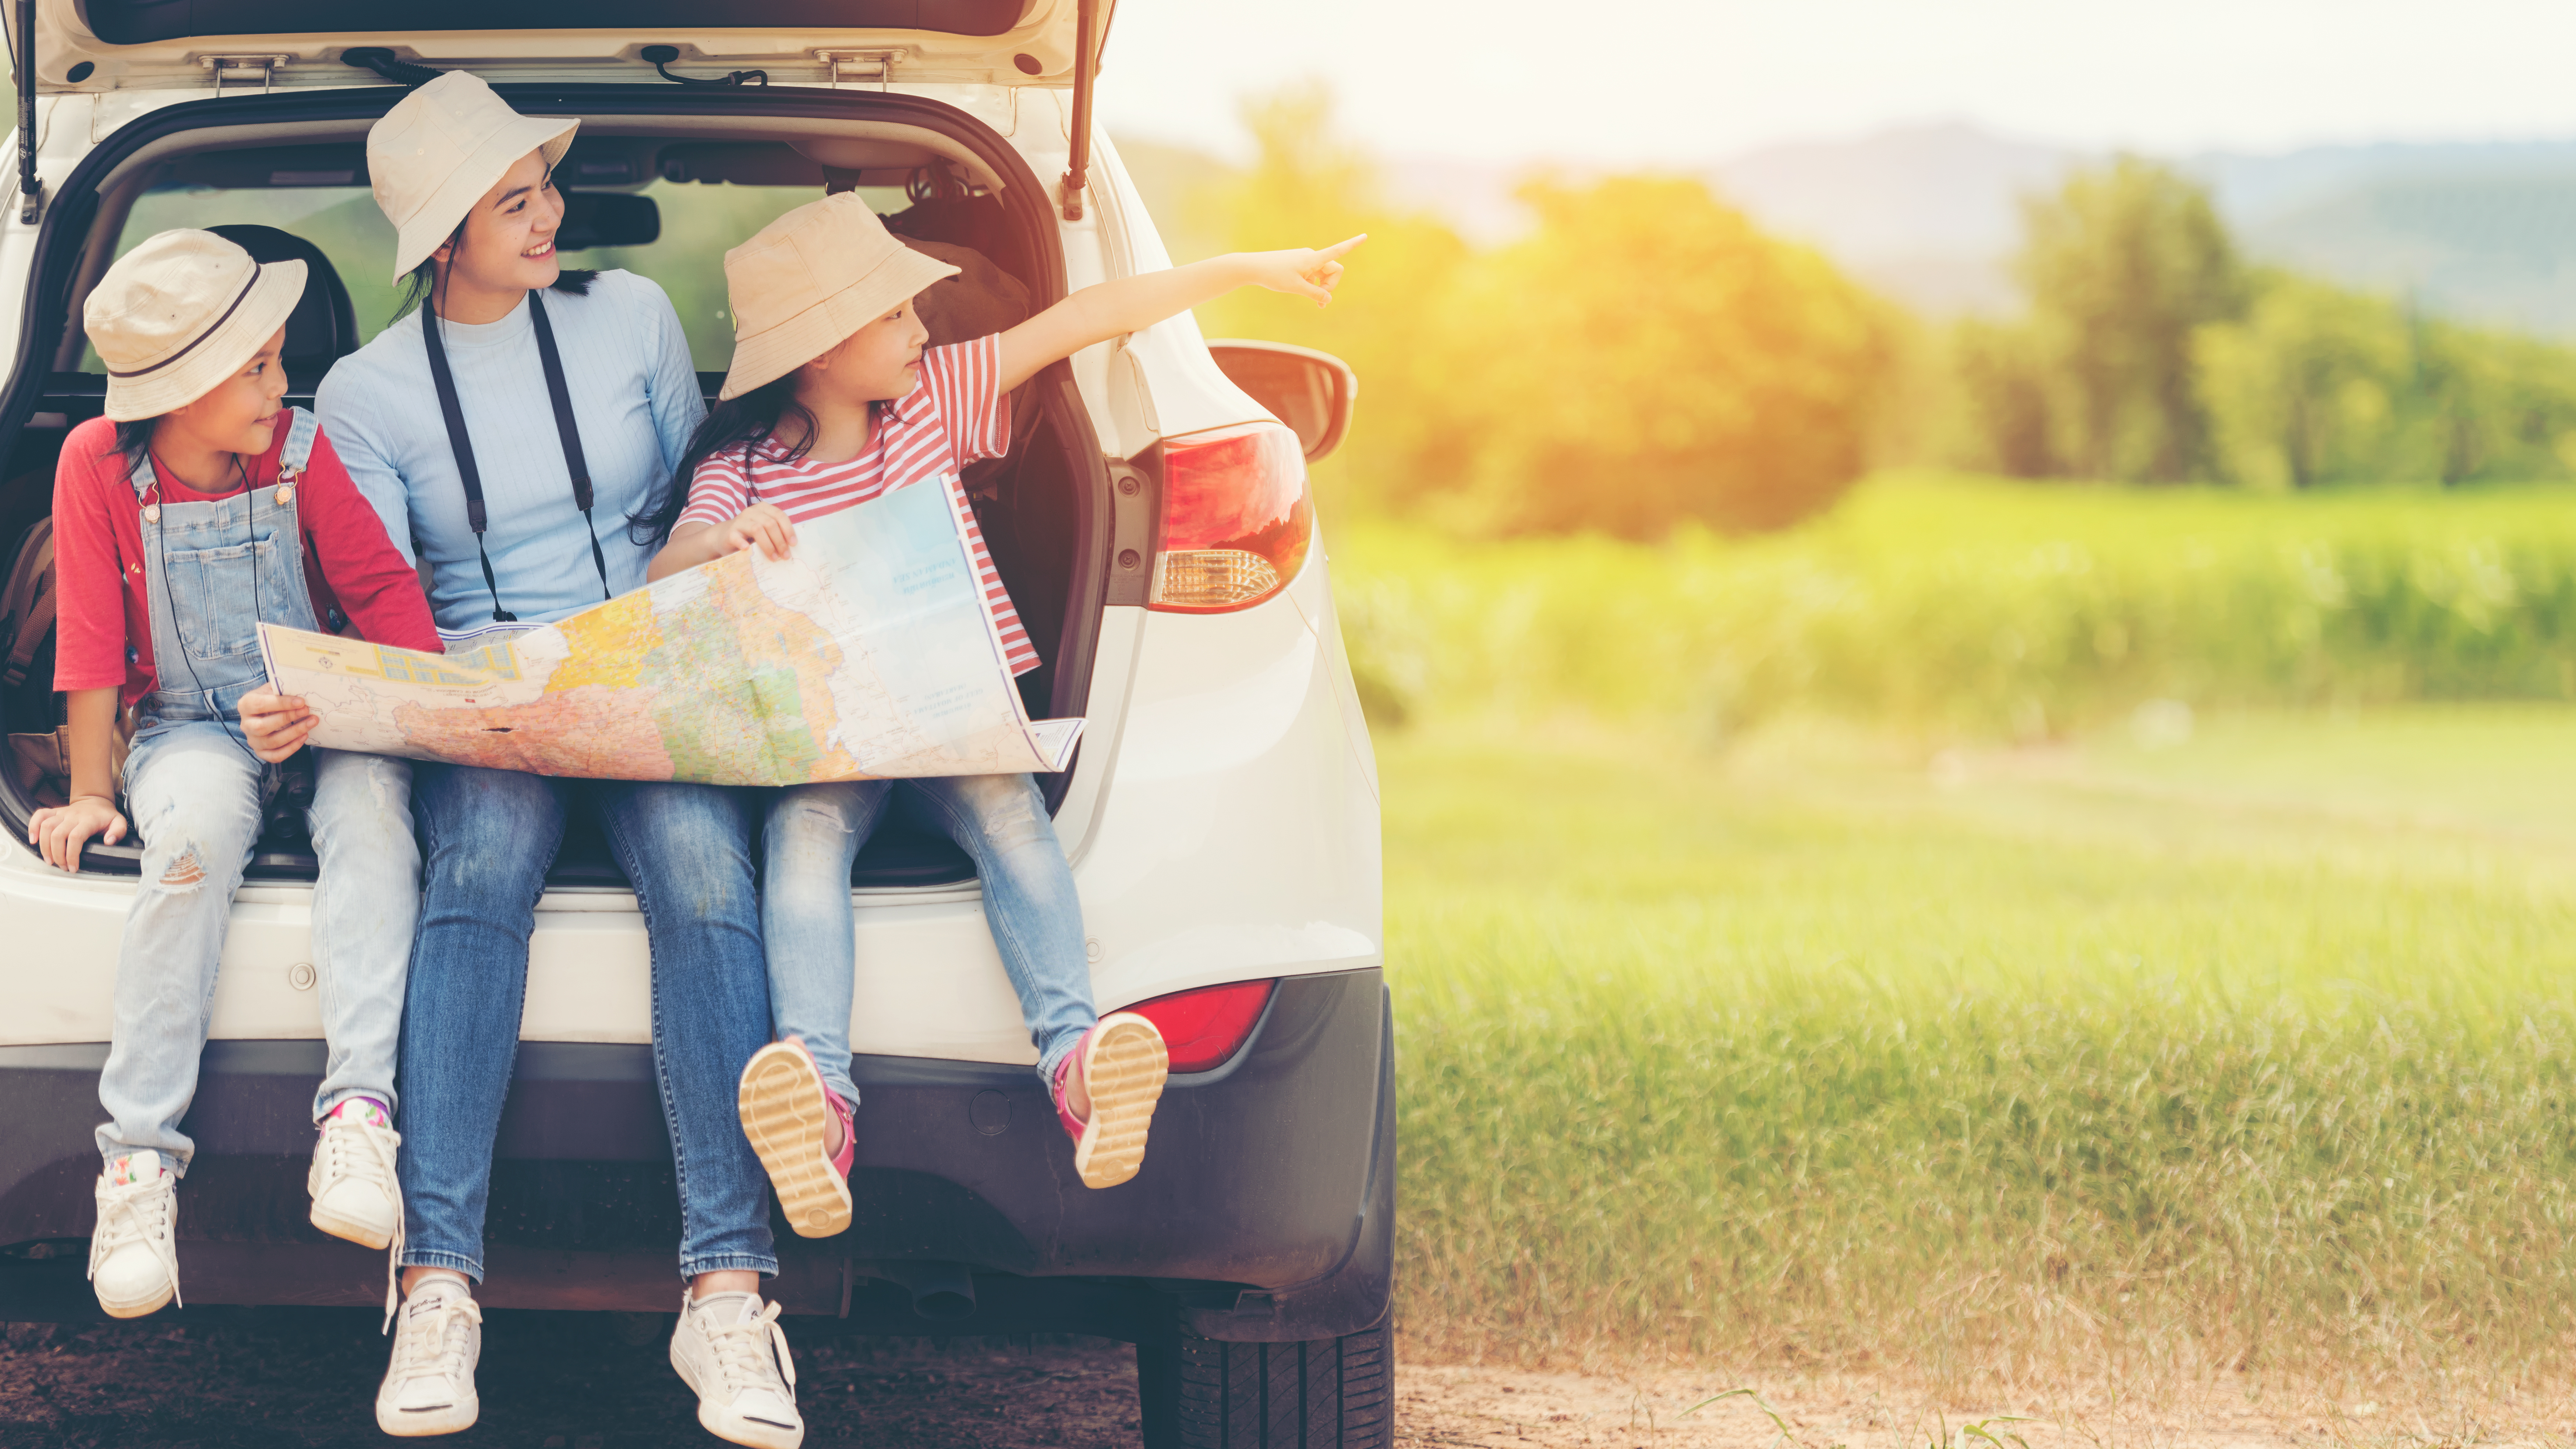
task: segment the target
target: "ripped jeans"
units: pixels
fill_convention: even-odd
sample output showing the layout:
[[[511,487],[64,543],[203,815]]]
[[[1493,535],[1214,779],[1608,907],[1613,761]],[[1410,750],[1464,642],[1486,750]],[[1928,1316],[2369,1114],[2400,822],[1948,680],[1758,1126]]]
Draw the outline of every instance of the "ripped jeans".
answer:
[[[135,736],[127,767],[129,818],[142,843],[141,880],[120,941],[113,998],[113,1039],[98,1091],[110,1119],[95,1134],[103,1158],[150,1149],[184,1176],[194,1144],[178,1127],[193,1098],[233,899],[282,772],[252,758],[222,721],[186,720],[147,726]],[[308,814],[320,869],[313,893],[311,950],[328,1057],[312,1109],[317,1120],[344,1098],[366,1094],[395,1109],[395,1058],[419,896],[419,855],[412,828],[409,763],[401,759],[316,749],[316,790]]]
[[[778,1036],[798,1036],[816,1057],[827,1086],[853,1104],[859,1096],[849,1077],[855,947],[850,881],[851,864],[891,801],[897,798],[970,854],[979,875],[987,921],[1039,1057],[1038,1074],[1052,1086],[1054,1070],[1096,1020],[1080,905],[1070,869],[1035,780],[1026,774],[842,782],[782,788],[770,804],[765,830],[765,877],[761,905],[774,1019]],[[884,962],[878,969],[900,969],[908,963]]]

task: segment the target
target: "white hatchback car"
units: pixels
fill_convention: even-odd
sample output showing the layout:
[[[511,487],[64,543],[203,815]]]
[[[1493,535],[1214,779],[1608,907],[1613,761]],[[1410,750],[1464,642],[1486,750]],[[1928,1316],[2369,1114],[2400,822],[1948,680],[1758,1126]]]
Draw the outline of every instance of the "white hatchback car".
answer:
[[[1083,898],[1098,1004],[1156,1017],[1175,1068],[1142,1175],[1108,1192],[1079,1188],[983,919],[971,866],[939,836],[889,827],[853,872],[859,955],[853,1073],[865,1093],[852,1230],[828,1241],[780,1234],[786,1310],[876,1334],[1086,1332],[1136,1341],[1149,1445],[1379,1445],[1389,1437],[1395,1125],[1374,760],[1342,649],[1303,463],[1338,442],[1356,384],[1332,358],[1263,344],[1206,344],[1187,314],[1049,369],[1017,398],[1014,452],[968,478],[1010,589],[1046,659],[1025,685],[1034,714],[1089,719],[1078,761],[1048,789]],[[0,246],[0,331],[15,347],[0,413],[0,548],[43,519],[65,430],[99,411],[104,379],[76,324],[82,298],[120,250],[167,226],[220,226],[262,258],[303,257],[313,281],[288,331],[292,401],[390,318],[390,240],[367,192],[364,132],[398,96],[439,69],[471,68],[523,112],[582,120],[564,169],[568,264],[630,266],[672,292],[711,394],[729,350],[719,255],[789,204],[856,187],[899,233],[984,254],[983,296],[1038,308],[1085,284],[1170,264],[1088,102],[1109,0],[733,0],[714,29],[698,0],[377,0],[17,0],[9,31],[21,102]],[[646,936],[631,893],[598,841],[573,839],[540,904],[514,1093],[503,1124],[488,1224],[491,1307],[665,1311],[678,1209],[648,1052]],[[188,1304],[370,1305],[382,1290],[367,1255],[309,1228],[301,1187],[322,1050],[309,942],[311,854],[286,825],[262,842],[236,905],[190,1132],[201,1146],[179,1217]],[[1,782],[0,1015],[0,1320],[94,1317],[83,1273],[115,947],[136,867],[132,846],[90,849],[77,876],[51,871],[23,844],[32,798],[16,778]],[[44,649],[0,695],[7,730],[39,733],[60,717]]]

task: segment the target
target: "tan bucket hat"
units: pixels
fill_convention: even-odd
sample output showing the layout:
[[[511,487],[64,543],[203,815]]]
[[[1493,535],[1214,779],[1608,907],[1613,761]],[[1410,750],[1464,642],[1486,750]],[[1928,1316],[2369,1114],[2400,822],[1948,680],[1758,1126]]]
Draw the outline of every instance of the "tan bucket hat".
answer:
[[[156,417],[197,400],[236,371],[285,325],[304,293],[307,267],[300,259],[260,264],[239,244],[204,230],[174,230],[153,235],[115,262],[84,301],[83,327],[109,372],[104,414],[119,423]]]
[[[521,117],[478,76],[453,70],[409,93],[369,129],[367,154],[374,200],[398,231],[393,281],[398,283],[452,235],[474,206],[515,163],[532,151],[541,151],[550,170],[561,163],[579,123],[574,119]]]
[[[728,400],[778,378],[828,350],[934,282],[958,273],[959,268],[915,251],[893,236],[861,198],[846,191],[791,209],[723,257],[737,342],[719,400]]]

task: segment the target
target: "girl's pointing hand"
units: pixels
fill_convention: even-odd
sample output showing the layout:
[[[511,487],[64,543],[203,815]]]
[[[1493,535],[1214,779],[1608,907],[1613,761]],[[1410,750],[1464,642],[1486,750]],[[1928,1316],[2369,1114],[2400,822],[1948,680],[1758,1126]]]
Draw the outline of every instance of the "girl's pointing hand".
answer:
[[[1250,269],[1250,281],[1271,290],[1309,297],[1320,306],[1328,305],[1344,270],[1341,259],[1364,242],[1368,236],[1363,233],[1321,250],[1300,248],[1244,255]]]

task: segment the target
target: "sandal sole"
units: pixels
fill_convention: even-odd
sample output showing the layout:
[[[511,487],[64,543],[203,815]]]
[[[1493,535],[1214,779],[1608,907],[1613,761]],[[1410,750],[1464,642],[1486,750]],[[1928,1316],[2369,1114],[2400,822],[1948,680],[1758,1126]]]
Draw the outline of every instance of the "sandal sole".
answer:
[[[1142,1166],[1151,1121],[1168,1074],[1168,1051],[1157,1029],[1143,1018],[1116,1012],[1102,1020],[1082,1065],[1091,1102],[1090,1120],[1075,1153],[1076,1172],[1087,1187],[1098,1189],[1119,1185],[1133,1178]]]
[[[785,1043],[774,1043],[756,1052],[745,1068],[738,1091],[738,1111],[742,1127],[771,1182],[792,1232],[807,1238],[829,1237],[847,1230],[853,1218],[853,1201],[846,1182],[832,1167],[824,1149],[832,1113],[821,1078],[806,1053]]]

